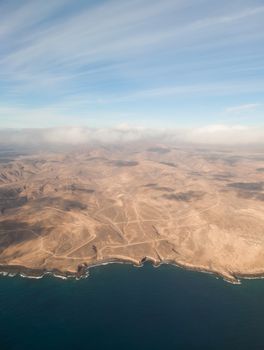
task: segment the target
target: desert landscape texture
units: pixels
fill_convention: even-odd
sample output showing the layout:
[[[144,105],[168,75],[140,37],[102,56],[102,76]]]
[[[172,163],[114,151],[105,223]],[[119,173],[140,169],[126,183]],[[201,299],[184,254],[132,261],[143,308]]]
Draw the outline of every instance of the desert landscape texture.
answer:
[[[3,273],[21,273],[38,276],[48,272],[63,276],[84,276],[90,266],[110,262],[127,262],[139,265],[148,259],[155,264],[167,263],[217,274],[232,282],[237,282],[240,277],[259,277],[264,275],[264,162],[263,149],[254,148],[248,149],[244,148],[177,146],[155,143],[132,144],[113,146],[84,146],[69,150],[27,151],[4,147],[0,152],[0,268]]]

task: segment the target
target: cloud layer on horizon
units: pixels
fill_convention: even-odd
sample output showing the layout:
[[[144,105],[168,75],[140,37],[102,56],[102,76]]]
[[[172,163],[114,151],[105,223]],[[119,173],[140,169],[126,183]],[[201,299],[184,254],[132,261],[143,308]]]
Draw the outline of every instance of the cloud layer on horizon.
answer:
[[[196,128],[174,129],[156,129],[137,127],[131,127],[127,125],[121,125],[114,128],[100,128],[74,127],[49,128],[45,129],[23,129],[19,130],[13,129],[0,129],[0,145],[21,145],[25,146],[66,145],[75,146],[89,144],[118,144],[127,142],[144,141],[167,142],[218,145],[250,145],[259,144],[264,145],[264,127],[252,127],[240,125],[231,125],[215,124]]]

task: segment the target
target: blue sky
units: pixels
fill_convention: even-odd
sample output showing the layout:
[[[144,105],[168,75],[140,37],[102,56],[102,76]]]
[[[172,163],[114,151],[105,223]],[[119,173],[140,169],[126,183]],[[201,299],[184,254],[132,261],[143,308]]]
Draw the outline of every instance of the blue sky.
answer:
[[[264,108],[264,1],[250,0],[102,0],[47,0],[12,0],[8,1],[0,0],[0,127],[25,128],[67,126],[110,127],[122,126],[164,128],[201,127],[209,125],[236,125],[263,126]]]

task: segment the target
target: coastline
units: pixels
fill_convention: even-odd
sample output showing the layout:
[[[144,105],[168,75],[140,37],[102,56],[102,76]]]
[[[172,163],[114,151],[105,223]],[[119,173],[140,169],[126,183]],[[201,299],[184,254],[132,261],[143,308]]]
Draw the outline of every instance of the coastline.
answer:
[[[19,277],[33,279],[40,279],[46,276],[50,276],[64,280],[73,279],[78,280],[86,278],[90,275],[90,269],[111,264],[128,264],[138,268],[143,267],[145,262],[150,262],[155,269],[163,265],[169,265],[186,270],[199,272],[209,274],[218,278],[220,278],[226,282],[235,285],[240,285],[243,279],[251,280],[256,279],[264,279],[264,272],[260,273],[244,274],[240,273],[234,274],[230,273],[229,276],[218,271],[211,270],[204,267],[197,267],[173,261],[166,260],[162,261],[157,261],[148,257],[146,257],[139,261],[132,259],[127,259],[113,258],[96,262],[90,265],[85,263],[79,266],[77,272],[66,271],[62,271],[55,269],[50,270],[46,269],[34,269],[18,265],[0,265],[0,276],[7,277]]]

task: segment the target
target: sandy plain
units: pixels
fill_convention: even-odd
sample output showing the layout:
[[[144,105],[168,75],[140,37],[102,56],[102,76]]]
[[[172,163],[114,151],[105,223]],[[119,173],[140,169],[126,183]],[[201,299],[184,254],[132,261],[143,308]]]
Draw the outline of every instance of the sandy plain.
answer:
[[[38,275],[49,272],[62,276],[80,276],[86,274],[87,267],[113,261],[128,262],[139,265],[147,259],[156,264],[167,263],[217,274],[232,282],[237,282],[239,277],[259,277],[264,275],[264,150],[259,148],[249,149],[190,146],[179,146],[141,143],[115,146],[81,147],[69,150],[33,151],[22,152],[7,148],[0,150],[0,268],[2,272],[20,272]]]

